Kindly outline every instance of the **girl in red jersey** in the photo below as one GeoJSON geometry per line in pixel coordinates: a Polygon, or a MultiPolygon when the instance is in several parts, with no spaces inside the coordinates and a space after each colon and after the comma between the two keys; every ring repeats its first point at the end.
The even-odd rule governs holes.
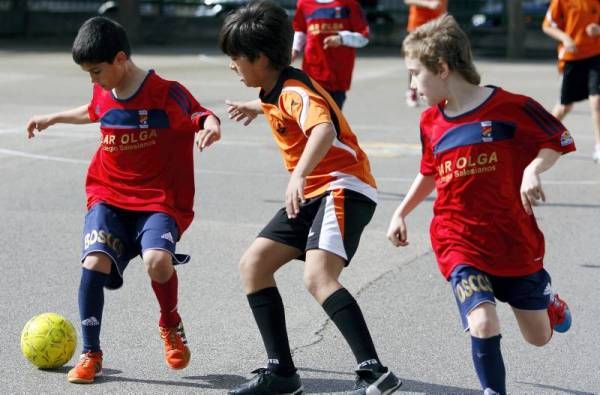
{"type": "Polygon", "coordinates": [[[412,84],[431,106],[422,113],[420,126],[423,151],[420,170],[406,196],[392,216],[386,237],[396,246],[408,246],[406,216],[436,188],[437,194],[430,230],[431,240],[440,271],[452,285],[464,328],[471,335],[473,362],[485,394],[506,394],[505,370],[500,347],[500,328],[495,299],[511,305],[525,341],[541,347],[551,339],[553,330],[560,332],[568,330],[571,320],[568,306],[551,290],[550,277],[543,267],[544,238],[536,223],[532,208],[538,200],[546,200],[539,175],[551,167],[561,155],[575,149],[573,140],[564,126],[531,98],[511,93],[494,86],[479,86],[480,78],[473,63],[468,38],[451,16],[445,16],[419,27],[404,40],[403,50],[407,67],[412,77],[412,84]]]}

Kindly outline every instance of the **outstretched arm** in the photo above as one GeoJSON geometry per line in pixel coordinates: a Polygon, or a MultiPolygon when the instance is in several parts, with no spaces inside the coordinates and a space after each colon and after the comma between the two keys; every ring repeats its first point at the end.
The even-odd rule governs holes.
{"type": "Polygon", "coordinates": [[[321,123],[313,127],[303,152],[294,170],[291,175],[286,191],[285,200],[286,211],[289,218],[295,218],[299,212],[301,202],[304,202],[304,188],[306,178],[323,158],[332,146],[335,135],[335,131],[331,123],[321,123]]]}
{"type": "Polygon", "coordinates": [[[72,109],[56,113],[40,115],[35,115],[28,121],[26,129],[28,134],[28,138],[33,138],[35,129],[39,132],[57,123],[80,124],[84,124],[91,123],[88,112],[88,105],[82,105],[82,106],[72,109]]]}
{"type": "Polygon", "coordinates": [[[256,99],[256,100],[244,102],[238,102],[226,100],[227,110],[230,119],[232,119],[238,122],[244,121],[244,126],[246,126],[252,122],[257,116],[263,112],[261,104],[260,99],[256,99]]]}
{"type": "Polygon", "coordinates": [[[520,190],[522,203],[525,211],[532,216],[533,212],[532,206],[536,205],[538,200],[545,201],[545,196],[539,175],[553,166],[561,155],[561,153],[549,148],[544,148],[539,151],[537,156],[524,170],[522,182],[520,190]]]}
{"type": "Polygon", "coordinates": [[[407,230],[405,222],[406,216],[424,200],[435,188],[434,176],[426,176],[420,173],[415,178],[405,197],[393,214],[387,232],[387,237],[394,246],[405,246],[409,244],[407,238],[407,230]]]}

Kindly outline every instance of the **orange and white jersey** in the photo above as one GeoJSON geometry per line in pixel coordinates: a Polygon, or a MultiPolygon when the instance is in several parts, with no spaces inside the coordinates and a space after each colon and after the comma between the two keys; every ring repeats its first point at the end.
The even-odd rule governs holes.
{"type": "Polygon", "coordinates": [[[586,31],[586,27],[590,24],[595,23],[600,23],[600,1],[596,0],[552,0],[550,4],[542,26],[551,26],[561,30],[571,37],[574,42],[577,49],[575,52],[567,52],[561,42],[558,46],[559,70],[563,70],[564,62],[585,59],[600,55],[600,36],[589,36],[586,31]]]}
{"type": "Polygon", "coordinates": [[[336,134],[333,145],[307,178],[304,191],[306,198],[315,197],[329,190],[344,188],[360,193],[377,202],[376,184],[371,172],[370,165],[367,157],[358,144],[357,138],[340,110],[327,92],[303,72],[291,66],[283,70],[275,87],[268,93],[261,91],[260,97],[263,110],[271,127],[273,135],[281,151],[286,168],[292,173],[304,150],[312,129],[318,124],[329,123],[333,126],[336,134]]]}

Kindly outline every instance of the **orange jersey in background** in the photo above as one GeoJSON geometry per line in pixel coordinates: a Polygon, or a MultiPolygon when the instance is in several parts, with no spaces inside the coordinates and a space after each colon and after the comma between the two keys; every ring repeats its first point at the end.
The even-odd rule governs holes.
{"type": "Polygon", "coordinates": [[[317,196],[329,190],[338,189],[348,189],[360,193],[377,202],[376,184],[371,172],[370,165],[367,157],[358,144],[357,137],[352,131],[344,116],[328,93],[319,85],[298,69],[290,67],[283,70],[275,87],[270,93],[261,92],[262,107],[275,139],[280,149],[287,170],[293,172],[306,146],[310,133],[315,126],[322,123],[331,123],[336,133],[333,145],[307,178],[304,191],[306,199],[317,196]]]}
{"type": "Polygon", "coordinates": [[[409,12],[407,30],[408,32],[412,32],[414,30],[418,27],[427,22],[438,17],[447,12],[447,0],[441,0],[439,6],[435,9],[430,9],[425,7],[421,7],[414,5],[410,5],[409,12]]]}
{"type": "Polygon", "coordinates": [[[558,47],[559,68],[562,70],[563,61],[571,61],[589,58],[600,54],[600,36],[590,37],[586,32],[586,26],[592,23],[600,23],[600,0],[552,0],[543,23],[544,27],[548,26],[555,27],[563,31],[571,37],[577,48],[576,52],[566,52],[561,42],[558,47]]]}

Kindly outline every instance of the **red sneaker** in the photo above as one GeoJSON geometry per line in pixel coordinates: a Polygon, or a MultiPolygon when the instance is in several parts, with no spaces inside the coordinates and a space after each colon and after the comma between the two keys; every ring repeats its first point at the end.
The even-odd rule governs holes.
{"type": "Polygon", "coordinates": [[[560,299],[558,294],[551,295],[550,303],[547,309],[550,321],[551,326],[554,331],[561,333],[568,331],[571,325],[572,320],[570,310],[567,304],[561,299],[560,299]]]}
{"type": "Polygon", "coordinates": [[[88,352],[81,355],[79,361],[68,373],[67,378],[69,382],[80,384],[90,384],[94,382],[95,378],[102,375],[102,367],[103,353],[101,352],[88,352]]]}
{"type": "Polygon", "coordinates": [[[168,366],[173,369],[184,369],[189,363],[191,355],[189,348],[187,346],[187,342],[182,322],[180,322],[177,327],[159,327],[160,335],[164,342],[165,348],[165,360],[168,366]]]}

